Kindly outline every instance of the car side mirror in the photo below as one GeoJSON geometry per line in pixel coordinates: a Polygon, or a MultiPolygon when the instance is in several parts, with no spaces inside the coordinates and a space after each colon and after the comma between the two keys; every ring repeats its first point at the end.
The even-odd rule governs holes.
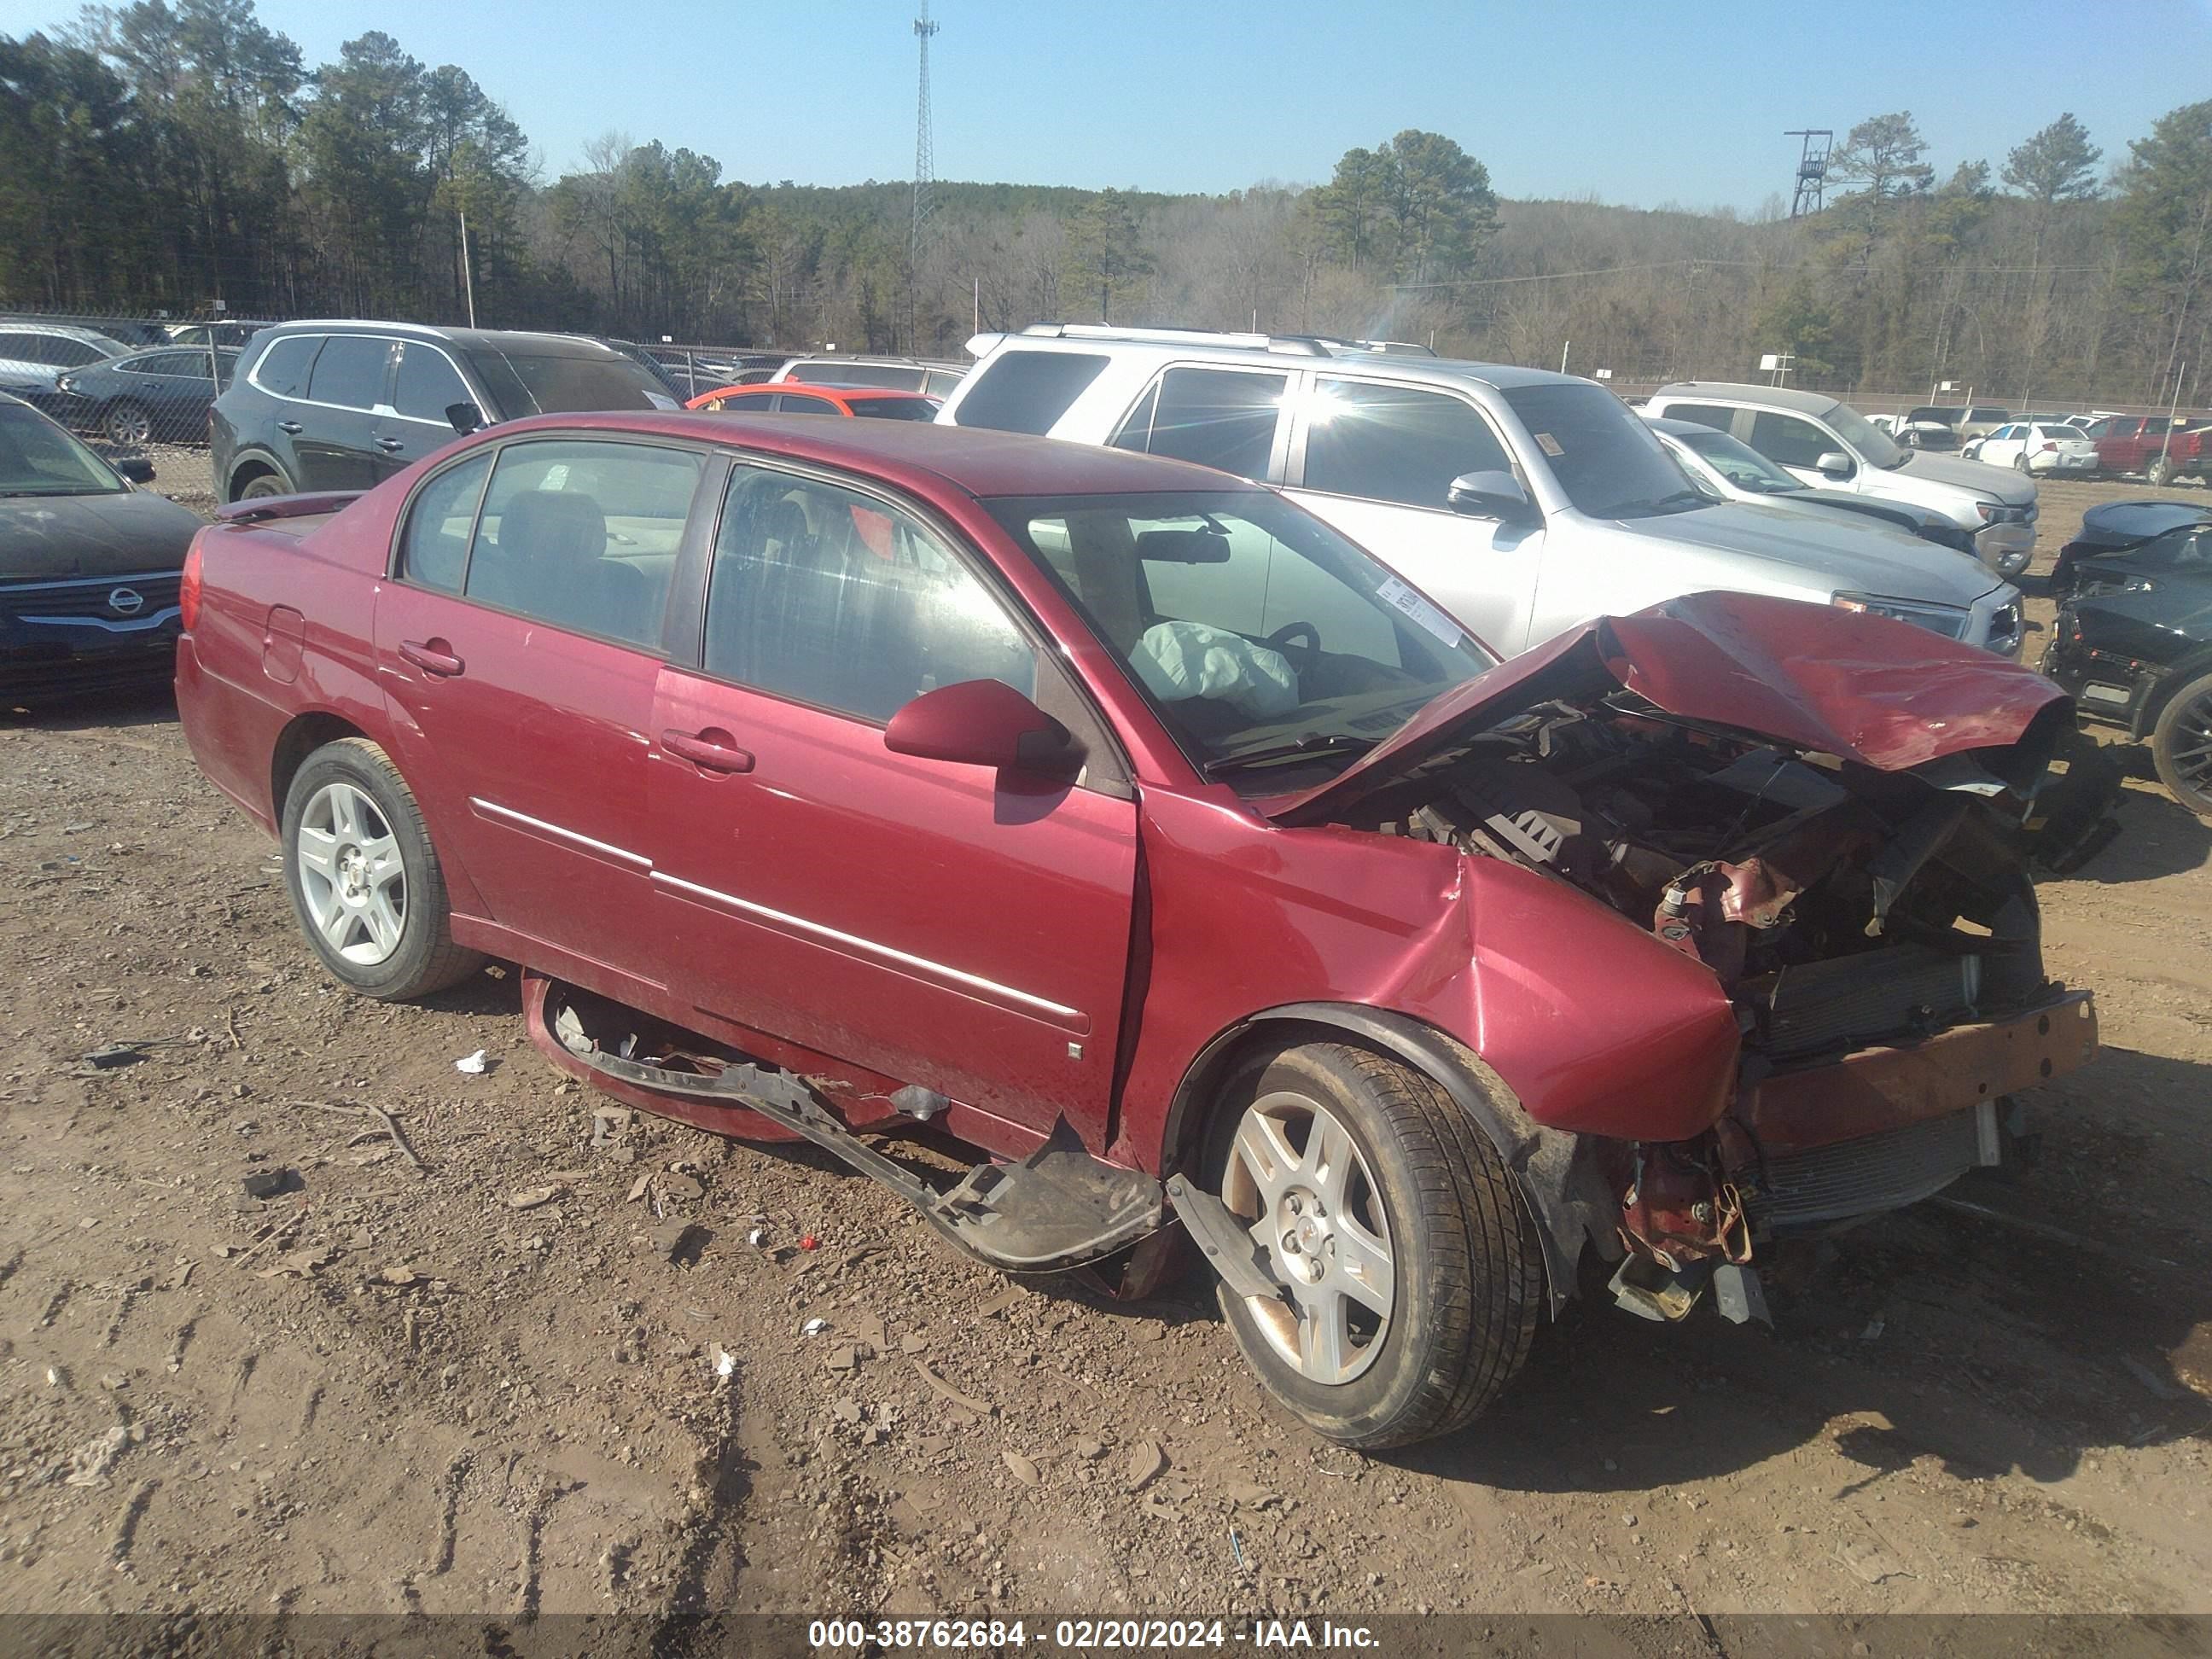
{"type": "Polygon", "coordinates": [[[1850,457],[1842,452],[1831,451],[1821,453],[1814,462],[1814,469],[1824,476],[1835,478],[1849,478],[1855,470],[1850,457]]]}
{"type": "Polygon", "coordinates": [[[150,459],[141,455],[112,459],[110,464],[118,473],[134,484],[150,484],[155,479],[155,469],[150,459]]]}
{"type": "Polygon", "coordinates": [[[445,410],[446,417],[457,433],[465,436],[482,428],[486,423],[482,410],[475,403],[464,401],[447,405],[445,410]]]}
{"type": "Polygon", "coordinates": [[[1455,478],[1448,488],[1447,502],[1453,511],[1468,516],[1495,519],[1508,524],[1528,520],[1536,516],[1535,506],[1524,486],[1508,471],[1491,470],[1465,473],[1455,478]]]}
{"type": "Polygon", "coordinates": [[[1000,681],[985,679],[961,682],[923,693],[896,711],[884,735],[886,747],[894,752],[957,763],[1013,769],[1069,779],[1081,769],[1085,752],[1066,727],[1021,693],[1000,681]]]}

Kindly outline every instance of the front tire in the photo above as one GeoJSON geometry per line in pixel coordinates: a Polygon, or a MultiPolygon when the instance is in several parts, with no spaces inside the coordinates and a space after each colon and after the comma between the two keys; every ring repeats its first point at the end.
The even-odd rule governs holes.
{"type": "Polygon", "coordinates": [[[1236,1341],[1269,1394],[1324,1437],[1362,1451],[1401,1445],[1456,1431],[1492,1404],[1525,1359],[1544,1305],[1540,1244],[1504,1164],[1481,1129],[1432,1079],[1394,1060],[1346,1044],[1317,1043],[1251,1055],[1227,1081],[1206,1166],[1224,1203],[1246,1223],[1284,1291],[1280,1297],[1244,1299],[1222,1286],[1220,1300],[1236,1341]]]}
{"type": "Polygon", "coordinates": [[[2166,704],[2154,727],[2151,744],[2153,759],[2160,778],[2178,802],[2203,817],[2212,819],[2212,673],[2208,673],[2181,687],[2166,704]]]}
{"type": "Polygon", "coordinates": [[[313,751],[300,767],[287,793],[282,819],[282,854],[287,890],[306,939],[334,978],[359,994],[388,1001],[416,998],[456,983],[477,969],[483,958],[453,943],[443,872],[413,793],[380,746],[358,738],[337,740],[313,751]]]}

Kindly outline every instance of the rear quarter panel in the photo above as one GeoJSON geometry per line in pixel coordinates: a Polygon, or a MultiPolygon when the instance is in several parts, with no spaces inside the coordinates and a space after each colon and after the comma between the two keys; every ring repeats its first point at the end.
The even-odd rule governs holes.
{"type": "Polygon", "coordinates": [[[302,714],[328,714],[382,742],[386,721],[372,655],[374,612],[389,534],[392,495],[380,501],[368,497],[326,521],[210,525],[196,540],[202,561],[202,599],[197,626],[179,645],[177,688],[179,714],[191,751],[204,772],[272,834],[282,804],[274,799],[271,770],[279,738],[302,714]]]}

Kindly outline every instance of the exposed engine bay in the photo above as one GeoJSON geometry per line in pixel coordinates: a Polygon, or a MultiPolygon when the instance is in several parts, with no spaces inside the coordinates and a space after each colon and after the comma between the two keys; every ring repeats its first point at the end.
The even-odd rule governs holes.
{"type": "MultiPolygon", "coordinates": [[[[1987,1156],[1995,1098],[1976,1103],[1972,1081],[1955,1113],[1899,1131],[1898,1156],[1849,1173],[1850,1191],[1820,1148],[1798,1180],[1742,1108],[1762,1082],[1827,1067],[1874,1048],[1908,1049],[1953,1029],[2028,1015],[2063,993],[2045,976],[2026,823],[2041,755],[1993,754],[2011,781],[1957,756],[1914,771],[1886,772],[1665,713],[1626,689],[1595,699],[1555,702],[1511,717],[1368,798],[1365,827],[1513,862],[1572,884],[1711,970],[1735,1005],[1742,1036],[1738,1109],[1695,1141],[1607,1148],[1631,1285],[1615,1294],[1647,1316],[1676,1318],[1687,1311],[1713,1266],[1739,1269],[1751,1259],[1753,1233],[1871,1214],[1927,1195],[1987,1156]]],[[[1758,1293],[1740,1272],[1725,1284],[1739,1304],[1758,1293]]]]}
{"type": "Polygon", "coordinates": [[[1995,781],[1942,789],[1916,775],[1829,763],[1662,713],[1624,690],[1585,708],[1559,702],[1515,718],[1375,799],[1378,829],[1520,863],[1572,883],[1711,969],[1750,1016],[1747,1046],[1777,1058],[1816,1052],[1832,1039],[1878,1037],[2028,1000],[2043,988],[2036,908],[2027,873],[2019,808],[1995,781]],[[1925,995],[1894,1019],[1858,998],[1851,1030],[1810,1027],[1778,981],[1858,957],[1856,968],[1893,976],[1907,959],[1923,969],[1940,962],[1948,988],[1937,993],[1923,970],[1911,976],[1925,995]]]}

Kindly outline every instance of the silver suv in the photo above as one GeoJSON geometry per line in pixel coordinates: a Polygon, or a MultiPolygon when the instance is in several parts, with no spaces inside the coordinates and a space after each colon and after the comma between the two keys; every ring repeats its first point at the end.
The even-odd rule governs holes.
{"type": "Polygon", "coordinates": [[[1832,395],[1748,384],[1683,382],[1662,387],[1645,402],[1647,417],[1691,421],[1730,433],[1810,486],[1841,489],[1933,508],[1975,536],[1978,553],[2002,575],[2014,576],[2026,568],[2033,555],[2039,509],[2033,481],[2013,470],[1906,447],[1832,395]]]}
{"type": "Polygon", "coordinates": [[[1516,654],[1600,613],[1619,614],[1696,591],[1728,588],[1876,611],[2011,656],[2021,647],[2021,595],[1973,558],[1880,525],[1822,521],[1774,507],[1718,501],[1691,481],[1635,414],[1596,383],[1542,371],[1392,353],[1366,344],[1313,338],[1049,324],[970,341],[979,362],[946,403],[939,423],[1025,432],[1173,456],[1272,483],[1391,564],[1497,649],[1516,654]]]}

